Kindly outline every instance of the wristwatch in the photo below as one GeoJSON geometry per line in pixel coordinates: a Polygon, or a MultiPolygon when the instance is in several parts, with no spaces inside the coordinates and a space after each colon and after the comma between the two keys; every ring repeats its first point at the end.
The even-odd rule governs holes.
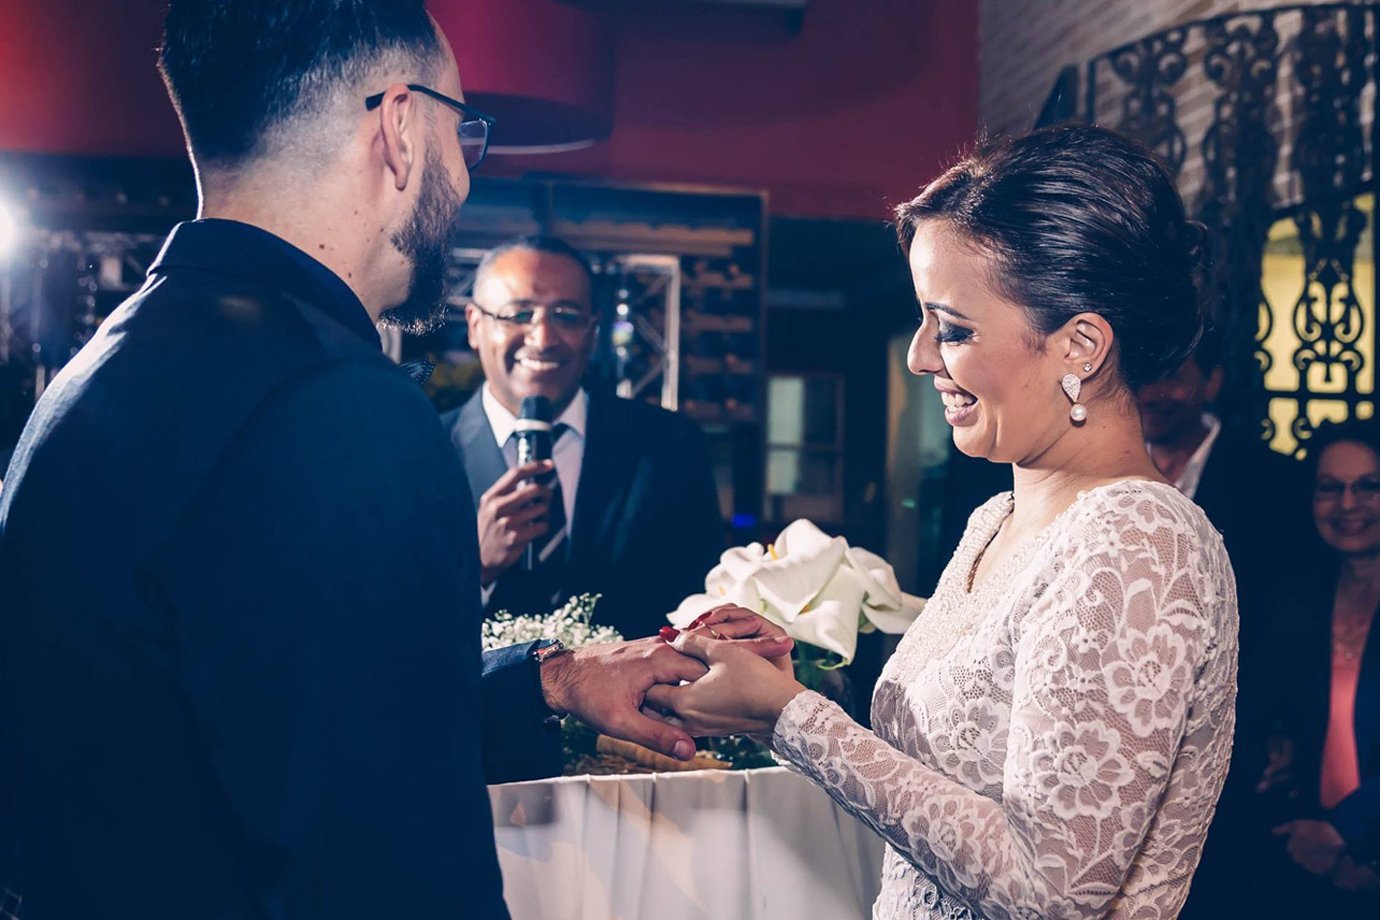
{"type": "Polygon", "coordinates": [[[570,651],[559,639],[546,639],[538,642],[531,651],[531,657],[540,665],[552,659],[570,651]]]}
{"type": "MultiPolygon", "coordinates": [[[[532,660],[536,662],[539,684],[541,667],[547,662],[571,651],[564,643],[557,639],[545,639],[538,642],[533,646],[529,654],[532,660]]],[[[550,715],[543,720],[549,729],[558,729],[562,718],[567,714],[553,710],[550,715]]]]}

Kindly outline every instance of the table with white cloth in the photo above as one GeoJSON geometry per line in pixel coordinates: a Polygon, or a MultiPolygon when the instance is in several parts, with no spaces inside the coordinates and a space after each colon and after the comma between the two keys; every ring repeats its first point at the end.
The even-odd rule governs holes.
{"type": "Polygon", "coordinates": [[[514,920],[788,920],[867,918],[879,887],[883,841],[804,778],[782,767],[743,771],[702,771],[640,775],[570,777],[489,787],[505,896],[514,920]]]}

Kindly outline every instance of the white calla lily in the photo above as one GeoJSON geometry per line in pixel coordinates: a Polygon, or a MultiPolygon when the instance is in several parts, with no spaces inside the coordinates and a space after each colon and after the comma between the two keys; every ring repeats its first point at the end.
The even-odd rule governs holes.
{"type": "Polygon", "coordinates": [[[728,550],[706,578],[706,593],[689,597],[668,618],[672,624],[683,629],[698,616],[724,604],[735,604],[755,611],[784,628],[793,639],[835,652],[848,664],[855,654],[858,633],[879,630],[891,634],[902,634],[923,608],[924,600],[902,592],[892,567],[880,556],[860,548],[849,547],[843,537],[830,537],[806,519],[791,523],[770,548],[757,543],[728,550]]]}

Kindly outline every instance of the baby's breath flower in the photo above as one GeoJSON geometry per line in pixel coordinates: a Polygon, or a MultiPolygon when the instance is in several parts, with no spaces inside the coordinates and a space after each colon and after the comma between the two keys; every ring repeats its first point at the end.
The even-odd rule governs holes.
{"type": "Polygon", "coordinates": [[[589,645],[622,642],[623,638],[614,628],[590,623],[599,595],[582,594],[574,597],[563,606],[547,615],[514,615],[505,610],[497,613],[484,621],[482,628],[482,644],[485,651],[542,639],[557,639],[571,649],[589,645]]]}

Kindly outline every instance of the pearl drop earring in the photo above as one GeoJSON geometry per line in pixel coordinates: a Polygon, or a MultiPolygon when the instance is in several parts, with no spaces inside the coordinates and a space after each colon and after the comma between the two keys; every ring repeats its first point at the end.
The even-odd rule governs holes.
{"type": "Polygon", "coordinates": [[[1087,417],[1087,408],[1078,401],[1081,390],[1082,381],[1075,373],[1068,373],[1061,380],[1062,389],[1071,401],[1070,418],[1075,423],[1083,423],[1087,417]]]}

